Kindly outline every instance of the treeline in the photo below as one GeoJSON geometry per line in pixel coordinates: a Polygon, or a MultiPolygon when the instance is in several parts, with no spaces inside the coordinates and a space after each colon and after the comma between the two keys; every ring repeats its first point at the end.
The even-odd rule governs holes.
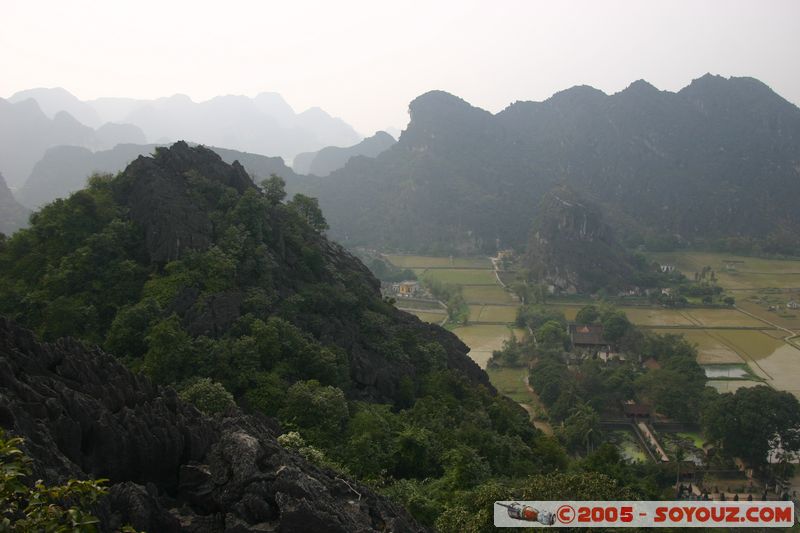
{"type": "Polygon", "coordinates": [[[521,341],[512,337],[499,352],[495,352],[489,364],[500,366],[530,366],[529,382],[546,408],[549,420],[558,426],[557,436],[569,452],[588,455],[605,441],[599,423],[601,415],[619,417],[623,401],[634,400],[661,414],[681,422],[700,424],[709,440],[716,443],[729,457],[740,457],[757,467],[765,465],[769,449],[777,449],[788,457],[800,448],[800,405],[793,395],[763,386],[739,389],[736,393],[719,394],[714,388],[706,386],[706,375],[697,362],[697,350],[682,335],[656,334],[634,327],[622,312],[608,305],[590,305],[581,309],[576,316],[576,323],[601,325],[606,339],[618,355],[608,363],[592,356],[574,357],[566,333],[566,321],[560,312],[542,306],[523,306],[518,313],[518,325],[527,327],[534,333],[521,341]]]}
{"type": "Polygon", "coordinates": [[[463,295],[463,290],[460,285],[448,284],[431,277],[423,276],[422,281],[423,285],[428,289],[435,298],[445,303],[447,307],[448,318],[450,322],[458,324],[467,324],[469,317],[469,308],[463,295]]]}

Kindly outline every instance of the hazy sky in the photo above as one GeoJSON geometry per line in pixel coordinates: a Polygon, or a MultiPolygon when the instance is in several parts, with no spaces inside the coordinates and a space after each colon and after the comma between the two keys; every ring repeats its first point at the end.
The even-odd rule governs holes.
{"type": "Polygon", "coordinates": [[[0,0],[0,97],[25,88],[62,86],[83,99],[105,96],[158,97],[184,92],[197,101],[223,94],[254,95],[262,91],[279,91],[297,111],[316,105],[349,122],[365,135],[388,126],[403,127],[407,121],[407,103],[416,96],[431,89],[444,89],[494,113],[515,100],[541,100],[571,85],[589,84],[612,94],[642,77],[661,89],[676,90],[705,73],[757,77],[797,105],[800,97],[800,0],[537,1],[403,0],[336,1],[138,0],[0,0]]]}

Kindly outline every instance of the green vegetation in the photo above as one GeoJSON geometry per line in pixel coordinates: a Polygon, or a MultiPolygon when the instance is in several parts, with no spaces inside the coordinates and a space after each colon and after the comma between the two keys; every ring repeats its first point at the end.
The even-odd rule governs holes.
{"type": "Polygon", "coordinates": [[[458,285],[449,284],[443,283],[435,278],[423,277],[423,284],[431,293],[437,299],[444,302],[447,307],[448,318],[451,323],[458,324],[465,324],[469,321],[470,310],[463,295],[462,288],[458,285]]]}
{"type": "Polygon", "coordinates": [[[727,454],[745,459],[751,465],[761,467],[766,466],[768,453],[772,449],[777,447],[780,451],[779,461],[788,462],[794,452],[800,451],[800,403],[793,395],[786,392],[776,391],[763,385],[754,387],[740,388],[734,393],[715,395],[710,398],[703,415],[703,422],[706,433],[711,440],[719,442],[727,454]]]}
{"type": "Polygon", "coordinates": [[[493,271],[489,270],[465,269],[440,268],[438,269],[428,269],[424,275],[425,279],[438,281],[446,284],[469,285],[492,285],[496,284],[496,279],[493,271]]]}
{"type": "MultiPolygon", "coordinates": [[[[102,496],[107,493],[104,484],[106,480],[69,480],[65,484],[56,486],[45,486],[40,480],[31,486],[26,481],[32,473],[30,461],[19,448],[23,442],[21,438],[7,438],[0,428],[0,531],[24,533],[38,531],[58,533],[77,532],[89,533],[98,531],[99,520],[91,514],[90,508],[102,496]]],[[[135,533],[133,529],[126,527],[121,531],[135,533]]]]}
{"type": "MultiPolygon", "coordinates": [[[[129,171],[92,180],[88,188],[49,205],[33,216],[31,227],[0,243],[0,310],[49,341],[66,334],[86,342],[97,343],[157,383],[177,387],[183,397],[207,413],[225,412],[233,400],[243,409],[276,417],[284,428],[300,437],[285,437],[286,444],[320,464],[332,465],[399,499],[425,524],[432,525],[443,512],[484,483],[505,483],[564,467],[564,451],[530,424],[528,414],[508,398],[493,395],[449,365],[457,354],[446,350],[429,328],[399,318],[398,311],[381,299],[357,262],[323,238],[324,225],[315,212],[315,203],[301,198],[283,204],[279,179],[271,179],[265,194],[248,185],[238,190],[217,177],[204,175],[202,165],[193,170],[158,178],[177,181],[191,202],[132,221],[131,204],[140,199],[131,193],[143,178],[129,171]],[[162,250],[143,225],[156,223],[160,232],[177,231],[168,215],[181,210],[200,214],[197,222],[180,221],[180,230],[193,231],[185,238],[202,246],[171,249],[157,260],[154,250],[162,250]],[[360,371],[384,373],[372,389],[353,380],[356,356],[360,371]]],[[[468,308],[459,290],[441,286],[457,321],[468,308]]],[[[166,175],[173,149],[159,151],[148,166],[166,175]]],[[[204,148],[185,148],[187,154],[205,154],[204,148]]]]}
{"type": "Polygon", "coordinates": [[[223,412],[229,408],[236,405],[233,396],[226,390],[222,384],[215,382],[208,378],[195,378],[188,383],[179,393],[179,397],[185,401],[194,404],[198,409],[207,414],[214,414],[223,412]]]}

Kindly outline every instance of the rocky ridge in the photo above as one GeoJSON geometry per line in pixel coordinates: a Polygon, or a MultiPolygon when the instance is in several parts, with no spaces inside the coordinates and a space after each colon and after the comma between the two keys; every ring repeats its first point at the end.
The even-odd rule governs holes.
{"type": "Polygon", "coordinates": [[[68,338],[52,343],[39,343],[30,332],[0,317],[0,427],[25,438],[24,451],[34,460],[34,477],[54,484],[70,478],[110,478],[110,492],[96,511],[106,532],[126,524],[151,532],[194,531],[317,531],[321,532],[418,531],[422,529],[402,509],[366,487],[313,464],[280,446],[276,440],[281,428],[269,418],[243,415],[236,409],[211,419],[178,399],[173,390],[156,386],[143,376],[131,373],[107,353],[68,338]]]}

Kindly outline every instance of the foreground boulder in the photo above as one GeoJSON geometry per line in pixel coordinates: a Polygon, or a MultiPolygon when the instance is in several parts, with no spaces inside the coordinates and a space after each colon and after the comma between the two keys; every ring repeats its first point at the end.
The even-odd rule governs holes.
{"type": "Polygon", "coordinates": [[[130,372],[109,355],[70,339],[40,344],[31,333],[0,316],[0,426],[12,434],[24,437],[24,452],[33,459],[34,478],[57,484],[71,478],[109,478],[110,492],[96,511],[106,531],[128,524],[147,532],[213,531],[418,531],[423,530],[403,509],[365,487],[312,464],[300,456],[281,447],[275,439],[280,430],[273,420],[232,411],[212,419],[177,398],[173,390],[156,386],[142,376],[130,372]]]}

